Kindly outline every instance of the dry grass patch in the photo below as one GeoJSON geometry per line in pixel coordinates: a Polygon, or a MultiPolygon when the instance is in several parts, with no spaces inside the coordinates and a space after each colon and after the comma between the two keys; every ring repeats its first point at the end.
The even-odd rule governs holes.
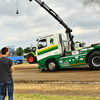
{"type": "Polygon", "coordinates": [[[17,83],[19,84],[15,83],[15,85],[14,89],[17,90],[15,89],[20,90],[33,90],[48,91],[64,91],[68,90],[73,91],[96,91],[100,92],[100,84],[55,84],[57,83],[51,84],[39,84],[25,83],[17,83]]]}

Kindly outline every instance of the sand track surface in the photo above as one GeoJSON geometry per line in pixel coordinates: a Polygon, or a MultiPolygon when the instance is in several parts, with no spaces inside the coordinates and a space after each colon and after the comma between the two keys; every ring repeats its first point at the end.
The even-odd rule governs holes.
{"type": "Polygon", "coordinates": [[[36,64],[21,64],[17,65],[14,65],[14,68],[15,70],[13,74],[14,86],[15,91],[13,92],[16,93],[35,94],[52,95],[66,95],[83,96],[100,97],[100,70],[92,70],[87,66],[83,66],[76,68],[61,69],[61,70],[54,72],[44,71],[40,71],[42,70],[38,69],[38,65],[36,64]]]}
{"type": "Polygon", "coordinates": [[[34,82],[39,81],[46,82],[50,81],[51,82],[55,81],[64,82],[100,82],[100,70],[91,70],[88,66],[75,68],[63,69],[55,72],[41,71],[42,70],[38,69],[38,65],[36,64],[22,64],[18,65],[14,65],[15,72],[14,70],[13,77],[14,81],[22,81],[20,80],[24,81],[24,79],[27,83],[27,81],[34,82]]]}

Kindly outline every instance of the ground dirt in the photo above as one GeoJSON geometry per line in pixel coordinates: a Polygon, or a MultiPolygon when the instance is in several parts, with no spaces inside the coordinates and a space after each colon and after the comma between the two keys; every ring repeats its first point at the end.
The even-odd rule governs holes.
{"type": "Polygon", "coordinates": [[[72,68],[64,69],[54,72],[42,71],[39,69],[37,64],[22,64],[18,65],[14,65],[14,68],[15,70],[13,74],[14,86],[14,93],[17,94],[21,94],[19,93],[26,94],[35,94],[52,95],[64,95],[81,96],[99,97],[100,97],[100,70],[92,70],[87,66],[83,66],[76,68],[72,68]]]}

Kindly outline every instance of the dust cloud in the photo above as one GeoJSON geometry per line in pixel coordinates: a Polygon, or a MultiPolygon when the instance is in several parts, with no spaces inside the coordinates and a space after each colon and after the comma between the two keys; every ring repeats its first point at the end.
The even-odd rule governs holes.
{"type": "Polygon", "coordinates": [[[78,0],[76,1],[81,1],[84,5],[85,6],[99,6],[100,8],[100,0],[78,0]]]}

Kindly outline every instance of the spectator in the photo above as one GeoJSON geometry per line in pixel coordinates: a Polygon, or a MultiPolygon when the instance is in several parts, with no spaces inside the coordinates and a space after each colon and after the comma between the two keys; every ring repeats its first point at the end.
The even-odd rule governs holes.
{"type": "Polygon", "coordinates": [[[6,87],[8,91],[8,94],[9,100],[13,100],[13,86],[14,88],[13,81],[12,74],[14,71],[14,69],[12,65],[13,63],[11,62],[13,61],[6,57],[10,54],[9,53],[8,48],[6,47],[5,47],[1,49],[2,57],[0,59],[0,100],[4,100],[6,96],[6,87]]]}

